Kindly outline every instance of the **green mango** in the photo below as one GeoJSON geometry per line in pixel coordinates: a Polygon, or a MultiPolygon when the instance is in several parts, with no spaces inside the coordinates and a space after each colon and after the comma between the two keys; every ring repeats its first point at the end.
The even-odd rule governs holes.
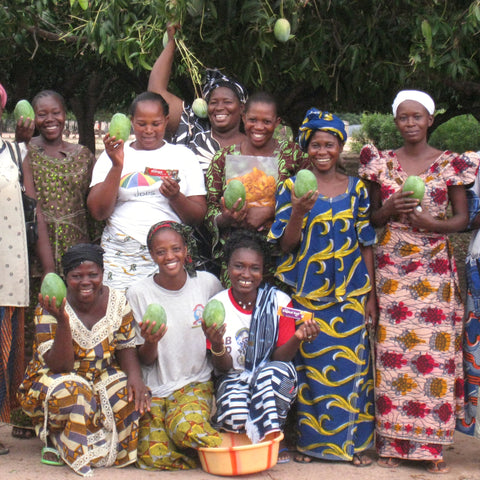
{"type": "Polygon", "coordinates": [[[50,300],[55,296],[55,301],[57,308],[62,304],[63,300],[66,296],[67,292],[66,286],[62,278],[58,275],[52,272],[46,274],[42,282],[40,291],[44,299],[47,295],[50,300]]]}
{"type": "Polygon", "coordinates": [[[110,124],[109,131],[110,136],[114,136],[117,140],[122,139],[123,141],[127,141],[130,135],[131,127],[131,122],[129,118],[125,114],[121,113],[115,113],[112,117],[110,124]]]}
{"type": "Polygon", "coordinates": [[[237,210],[240,210],[243,206],[245,204],[246,194],[245,186],[243,184],[240,180],[233,179],[228,183],[226,188],[224,194],[225,205],[227,209],[231,210],[236,201],[240,198],[242,199],[239,206],[238,206],[237,210]]]}
{"type": "Polygon", "coordinates": [[[409,196],[415,198],[420,202],[421,202],[424,196],[425,190],[425,184],[423,180],[419,177],[414,175],[410,175],[406,180],[403,186],[402,191],[411,191],[415,192],[409,196]]]}
{"type": "Polygon", "coordinates": [[[153,334],[157,332],[161,325],[167,323],[167,318],[166,313],[164,309],[160,304],[153,303],[148,305],[144,315],[143,314],[142,322],[144,323],[149,319],[150,323],[155,322],[155,324],[153,325],[151,333],[153,334]]]}
{"type": "Polygon", "coordinates": [[[223,304],[219,300],[213,299],[207,303],[204,309],[203,314],[203,319],[205,322],[205,326],[209,327],[216,323],[217,329],[223,325],[225,318],[225,309],[223,304]]]}
{"type": "Polygon", "coordinates": [[[192,105],[192,109],[196,116],[197,116],[201,118],[207,118],[208,116],[208,106],[206,101],[202,98],[196,98],[193,103],[192,105]]]}
{"type": "Polygon", "coordinates": [[[290,39],[290,31],[291,29],[290,24],[288,20],[284,18],[279,18],[276,22],[274,26],[274,35],[277,40],[283,43],[286,42],[290,39]]]}
{"type": "Polygon", "coordinates": [[[298,171],[296,177],[294,185],[294,192],[296,197],[299,198],[303,197],[306,193],[310,191],[315,192],[318,187],[318,183],[316,178],[313,172],[307,169],[303,169],[298,171]]]}
{"type": "Polygon", "coordinates": [[[18,122],[21,116],[25,121],[28,117],[29,118],[33,120],[35,117],[34,111],[32,106],[27,99],[23,99],[19,101],[18,101],[16,105],[13,113],[14,113],[15,122],[18,122]]]}

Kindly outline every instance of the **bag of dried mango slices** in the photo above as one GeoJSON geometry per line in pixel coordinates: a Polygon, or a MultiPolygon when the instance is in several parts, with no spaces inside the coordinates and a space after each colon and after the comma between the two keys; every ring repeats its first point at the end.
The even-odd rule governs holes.
{"type": "Polygon", "coordinates": [[[276,185],[278,178],[278,162],[276,157],[251,156],[230,154],[226,156],[225,173],[226,183],[233,179],[239,180],[245,185],[247,207],[275,206],[275,199],[276,185]]]}

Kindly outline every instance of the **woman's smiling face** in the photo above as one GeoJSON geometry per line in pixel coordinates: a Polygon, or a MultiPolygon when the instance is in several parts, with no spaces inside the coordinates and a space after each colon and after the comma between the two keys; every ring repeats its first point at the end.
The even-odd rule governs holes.
{"type": "Polygon", "coordinates": [[[239,127],[243,110],[243,105],[235,93],[229,87],[217,87],[212,92],[208,100],[208,115],[213,132],[226,132],[239,127]]]}
{"type": "Polygon", "coordinates": [[[320,130],[314,132],[308,144],[307,152],[313,167],[319,172],[325,172],[335,167],[340,157],[340,155],[343,150],[343,146],[337,137],[330,133],[320,130]]]}
{"type": "Polygon", "coordinates": [[[231,255],[228,265],[228,274],[230,279],[233,292],[238,294],[242,298],[248,296],[256,292],[263,279],[264,260],[262,255],[258,252],[249,248],[238,248],[231,255]]]}
{"type": "Polygon", "coordinates": [[[158,266],[160,275],[172,278],[184,273],[184,267],[187,256],[187,249],[183,237],[175,231],[169,228],[164,228],[155,233],[151,243],[150,254],[153,260],[158,266]]]}
{"type": "Polygon", "coordinates": [[[76,304],[81,303],[93,303],[102,290],[103,284],[103,270],[98,264],[92,261],[84,261],[78,266],[67,273],[66,278],[66,282],[68,289],[68,296],[69,300],[76,304]]]}
{"type": "Polygon", "coordinates": [[[276,128],[280,124],[280,119],[277,114],[276,108],[274,104],[262,102],[252,102],[243,116],[244,129],[249,143],[255,148],[261,148],[267,144],[272,138],[276,128]]]}
{"type": "Polygon", "coordinates": [[[48,141],[54,141],[61,137],[65,126],[66,114],[62,104],[55,96],[49,95],[38,99],[34,106],[35,116],[35,123],[36,127],[43,138],[48,141]]]}

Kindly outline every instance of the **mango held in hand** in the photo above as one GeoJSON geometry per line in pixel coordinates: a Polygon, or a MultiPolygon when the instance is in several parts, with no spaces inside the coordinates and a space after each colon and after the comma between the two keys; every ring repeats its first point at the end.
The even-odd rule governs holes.
{"type": "Polygon", "coordinates": [[[109,131],[110,136],[112,137],[114,136],[117,140],[121,138],[124,142],[127,141],[130,135],[131,127],[131,122],[129,118],[125,114],[121,113],[115,113],[112,117],[110,124],[109,131]]]}
{"type": "Polygon", "coordinates": [[[420,177],[412,175],[407,178],[403,186],[402,191],[412,191],[415,192],[409,196],[415,198],[420,202],[421,202],[424,196],[425,190],[425,183],[420,177]]]}
{"type": "Polygon", "coordinates": [[[163,48],[165,49],[168,43],[169,38],[168,37],[168,31],[165,31],[162,39],[163,48]]]}
{"type": "Polygon", "coordinates": [[[29,118],[33,120],[35,117],[34,111],[32,106],[29,102],[28,100],[23,99],[19,101],[18,101],[16,105],[13,113],[14,113],[15,122],[18,122],[21,116],[25,121],[28,117],[29,118]]]}
{"type": "Polygon", "coordinates": [[[52,272],[47,274],[46,274],[42,282],[40,292],[44,298],[48,295],[50,302],[54,296],[55,298],[55,304],[58,309],[66,296],[67,292],[66,286],[62,278],[58,275],[52,272]]]}
{"type": "Polygon", "coordinates": [[[225,309],[223,304],[219,300],[213,299],[207,303],[204,309],[203,314],[203,319],[205,322],[205,326],[209,327],[216,323],[217,329],[223,325],[225,317],[225,309]]]}
{"type": "Polygon", "coordinates": [[[160,304],[153,303],[148,305],[144,315],[143,314],[142,322],[145,323],[148,319],[150,324],[155,323],[152,328],[151,333],[153,334],[157,332],[161,325],[167,323],[167,318],[166,313],[164,309],[160,304]]]}
{"type": "Polygon", "coordinates": [[[305,169],[300,169],[297,173],[294,185],[294,192],[296,197],[300,198],[310,191],[315,192],[318,187],[318,183],[314,173],[312,171],[305,169]]]}
{"type": "Polygon", "coordinates": [[[193,103],[192,105],[192,109],[195,115],[201,118],[207,118],[208,116],[208,106],[206,101],[202,98],[196,98],[193,103]]]}
{"type": "Polygon", "coordinates": [[[224,194],[225,205],[227,209],[231,210],[236,201],[241,197],[241,202],[237,209],[240,210],[243,206],[245,204],[246,194],[245,186],[243,184],[240,180],[232,179],[227,185],[224,194]]]}
{"type": "Polygon", "coordinates": [[[290,24],[288,20],[284,18],[279,18],[276,22],[274,26],[274,35],[276,39],[280,42],[284,43],[288,41],[290,38],[290,24]]]}

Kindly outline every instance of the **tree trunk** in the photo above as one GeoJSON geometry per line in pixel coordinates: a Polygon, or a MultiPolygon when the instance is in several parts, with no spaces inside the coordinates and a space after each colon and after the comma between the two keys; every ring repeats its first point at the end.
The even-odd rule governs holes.
{"type": "Polygon", "coordinates": [[[96,147],[95,142],[95,115],[96,109],[103,97],[105,93],[117,79],[117,77],[112,77],[107,80],[101,72],[97,71],[93,72],[87,72],[88,79],[71,77],[68,85],[65,90],[70,92],[69,99],[70,104],[78,123],[79,139],[79,143],[89,148],[95,154],[96,147]],[[79,91],[74,87],[86,81],[87,85],[86,90],[79,91]]]}
{"type": "Polygon", "coordinates": [[[79,139],[79,143],[89,148],[95,155],[95,134],[94,130],[95,122],[95,112],[98,104],[103,93],[100,87],[102,79],[98,72],[92,72],[89,77],[86,92],[77,92],[70,99],[71,106],[78,123],[79,139]]]}

